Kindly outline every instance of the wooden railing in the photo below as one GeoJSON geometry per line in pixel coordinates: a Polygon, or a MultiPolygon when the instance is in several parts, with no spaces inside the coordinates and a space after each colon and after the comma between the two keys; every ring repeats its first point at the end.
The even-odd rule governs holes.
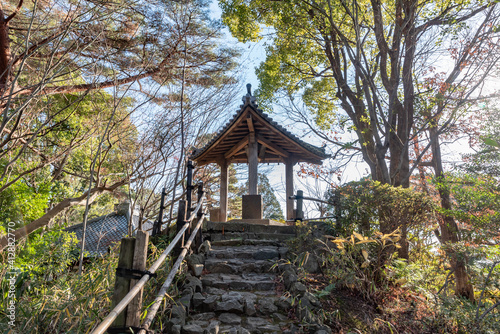
{"type": "MultiPolygon", "coordinates": [[[[123,297],[116,301],[114,308],[92,332],[92,334],[99,334],[104,333],[113,326],[114,331],[146,334],[150,327],[162,302],[166,295],[166,293],[179,269],[183,260],[193,243],[197,244],[201,244],[201,228],[205,215],[203,211],[203,204],[205,200],[205,193],[203,190],[203,182],[198,185],[198,200],[195,209],[190,208],[184,200],[179,201],[179,211],[177,221],[177,234],[169,245],[147,271],[142,268],[136,269],[133,265],[128,268],[117,268],[117,278],[126,276],[125,284],[134,279],[134,274],[138,280],[134,284],[130,283],[130,287],[123,297]],[[142,324],[138,326],[140,322],[140,311],[142,307],[142,290],[145,285],[172,252],[179,254],[166,279],[156,297],[154,301],[148,309],[147,315],[142,324]],[[121,313],[128,307],[126,316],[121,313]],[[185,219],[186,213],[190,214],[189,218],[185,219]],[[120,316],[120,322],[116,322],[120,316]],[[189,239],[184,243],[186,237],[189,239]],[[141,275],[140,279],[136,275],[141,275]],[[136,303],[139,298],[140,302],[136,303]]],[[[144,252],[147,252],[148,233],[139,231],[135,241],[136,245],[146,245],[144,252]]],[[[128,261],[121,261],[123,254],[127,253],[122,246],[120,254],[119,265],[128,261]]],[[[115,286],[115,295],[124,289],[115,286]]],[[[145,253],[141,260],[145,263],[145,253]]],[[[128,262],[135,262],[136,255],[133,255],[134,261],[128,262]]],[[[133,239],[131,238],[123,238],[122,245],[125,239],[133,239]]],[[[128,253],[132,253],[129,249],[128,253]]],[[[190,184],[190,189],[193,189],[190,184]]]]}

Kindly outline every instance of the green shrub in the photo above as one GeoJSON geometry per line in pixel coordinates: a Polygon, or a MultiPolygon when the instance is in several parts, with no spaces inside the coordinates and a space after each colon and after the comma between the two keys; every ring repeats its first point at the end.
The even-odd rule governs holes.
{"type": "Polygon", "coordinates": [[[347,238],[340,238],[330,237],[326,243],[323,243],[326,251],[325,256],[326,274],[332,284],[334,284],[338,287],[346,287],[358,291],[366,299],[371,299],[378,293],[379,289],[384,288],[388,282],[385,268],[387,263],[391,262],[393,258],[393,254],[387,255],[387,248],[396,248],[400,246],[396,245],[400,238],[400,232],[397,230],[389,234],[383,234],[380,232],[375,232],[372,236],[368,237],[355,232],[347,238]]]}
{"type": "Polygon", "coordinates": [[[401,246],[400,255],[406,258],[410,257],[411,249],[418,250],[425,245],[421,244],[422,233],[428,234],[433,232],[429,228],[434,224],[435,205],[430,197],[425,194],[409,188],[395,187],[375,181],[364,180],[350,183],[336,189],[332,189],[327,192],[328,202],[337,204],[337,208],[332,208],[337,218],[337,229],[340,235],[350,235],[355,231],[368,236],[375,231],[379,231],[388,234],[399,228],[401,235],[401,246]]]}

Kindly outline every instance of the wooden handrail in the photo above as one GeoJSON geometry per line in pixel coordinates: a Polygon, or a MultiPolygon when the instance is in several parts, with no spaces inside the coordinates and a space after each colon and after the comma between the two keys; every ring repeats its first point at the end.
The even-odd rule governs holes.
{"type": "MultiPolygon", "coordinates": [[[[92,333],[93,334],[103,334],[116,318],[126,307],[137,294],[149,279],[151,275],[145,274],[128,293],[115,307],[108,315],[92,333]]],[[[148,271],[154,274],[159,267],[164,261],[173,249],[189,226],[189,223],[186,223],[179,232],[173,240],[165,250],[149,269],[148,271]]]]}
{"type": "Polygon", "coordinates": [[[191,222],[194,219],[202,205],[205,198],[205,192],[204,192],[193,212],[191,214],[187,220],[187,222],[191,222]]]}
{"type": "MultiPolygon", "coordinates": [[[[191,215],[166,249],[148,270],[151,274],[145,274],[130,290],[125,296],[113,309],[106,317],[90,334],[101,334],[105,332],[117,317],[128,305],[141,290],[150,278],[156,271],[181,239],[186,231],[189,227],[191,222],[196,216],[205,198],[205,194],[204,192],[199,200],[197,206],[191,215]]],[[[188,242],[184,247],[184,249],[181,254],[184,254],[183,258],[187,252],[204,218],[205,214],[203,214],[200,219],[188,242]]],[[[168,277],[172,274],[173,270],[179,259],[174,265],[168,277]]],[[[172,279],[178,271],[178,267],[173,274],[172,279]]]]}
{"type": "Polygon", "coordinates": [[[205,213],[203,213],[198,222],[191,235],[178,258],[157,295],[156,299],[152,305],[148,310],[148,314],[143,323],[139,332],[139,334],[146,334],[162,302],[165,297],[166,293],[179,269],[183,260],[187,253],[192,243],[195,238],[197,233],[201,226],[205,216],[205,213]]]}

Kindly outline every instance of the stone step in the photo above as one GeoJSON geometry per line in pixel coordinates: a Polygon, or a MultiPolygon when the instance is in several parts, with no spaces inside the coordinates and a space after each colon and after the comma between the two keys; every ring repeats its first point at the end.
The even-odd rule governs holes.
{"type": "Polygon", "coordinates": [[[296,237],[296,234],[266,233],[242,232],[224,232],[224,234],[220,233],[214,233],[204,234],[204,240],[209,240],[212,244],[221,241],[226,241],[233,242],[233,240],[240,241],[250,240],[277,241],[285,242],[296,237]]]}
{"type": "Polygon", "coordinates": [[[217,333],[221,334],[228,333],[226,334],[267,333],[284,333],[290,326],[291,322],[287,320],[281,321],[278,319],[263,317],[244,317],[229,313],[223,313],[216,318],[208,320],[192,320],[182,327],[182,333],[189,334],[217,333]]]}
{"type": "Polygon", "coordinates": [[[206,287],[206,292],[202,293],[197,293],[193,298],[193,305],[195,310],[199,311],[220,313],[223,312],[230,312],[238,314],[243,314],[248,316],[263,315],[267,315],[275,313],[279,310],[286,311],[289,305],[283,298],[278,298],[273,291],[264,291],[260,290],[251,292],[245,291],[226,291],[222,289],[213,287],[206,287]]]}
{"type": "Polygon", "coordinates": [[[257,239],[243,239],[239,238],[241,239],[229,239],[219,240],[211,242],[212,247],[213,246],[236,246],[249,245],[270,246],[274,246],[281,247],[285,244],[282,242],[277,240],[257,239]]]}
{"type": "Polygon", "coordinates": [[[211,273],[220,273],[229,274],[248,273],[252,272],[259,273],[266,273],[271,272],[274,268],[275,261],[264,260],[244,259],[229,259],[225,260],[217,258],[208,258],[205,262],[205,270],[211,273]]]}
{"type": "Polygon", "coordinates": [[[244,300],[256,300],[260,298],[269,297],[275,297],[276,295],[275,291],[271,290],[265,290],[243,291],[230,291],[223,289],[212,287],[205,287],[204,289],[204,293],[212,295],[217,295],[222,297],[222,295],[235,293],[239,294],[243,296],[244,300]]]}
{"type": "MultiPolygon", "coordinates": [[[[280,248],[275,246],[263,246],[245,245],[243,246],[234,247],[232,246],[222,246],[212,247],[208,255],[208,258],[214,258],[226,260],[231,259],[242,259],[265,260],[276,260],[280,258],[280,248]]],[[[281,249],[281,251],[286,251],[286,249],[281,249]]]]}
{"type": "Polygon", "coordinates": [[[204,288],[207,287],[213,287],[223,289],[237,290],[239,291],[244,290],[248,291],[259,290],[273,290],[275,287],[275,280],[276,276],[274,274],[256,273],[244,273],[240,275],[230,274],[212,273],[201,276],[201,280],[204,288]]]}
{"type": "Polygon", "coordinates": [[[191,321],[182,327],[182,334],[199,334],[210,333],[227,334],[278,333],[283,333],[290,325],[291,321],[281,321],[267,318],[251,317],[243,317],[230,313],[223,313],[216,319],[209,321],[191,321]],[[217,326],[218,331],[214,331],[217,326]]]}
{"type": "Polygon", "coordinates": [[[227,291],[219,288],[211,287],[206,287],[204,293],[196,293],[193,300],[195,307],[192,312],[200,312],[191,314],[187,322],[182,328],[182,333],[227,333],[234,328],[238,329],[237,333],[266,333],[270,332],[283,333],[289,328],[292,323],[286,315],[291,304],[285,301],[290,297],[277,297],[274,291],[265,291],[259,290],[251,292],[245,291],[227,291]]]}

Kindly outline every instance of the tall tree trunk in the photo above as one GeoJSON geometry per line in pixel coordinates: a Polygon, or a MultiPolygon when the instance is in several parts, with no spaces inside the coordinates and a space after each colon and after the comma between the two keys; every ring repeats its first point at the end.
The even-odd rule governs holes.
{"type": "Polygon", "coordinates": [[[8,23],[7,19],[4,15],[4,13],[0,8],[0,97],[4,95],[8,85],[11,70],[10,69],[10,58],[11,60],[10,51],[10,46],[8,34],[8,23]]]}
{"type": "MultiPolygon", "coordinates": [[[[403,85],[404,100],[397,115],[398,125],[396,132],[397,136],[396,146],[398,147],[398,156],[394,157],[391,151],[391,160],[396,160],[399,165],[396,166],[393,184],[405,188],[409,188],[410,184],[410,178],[409,143],[413,126],[414,110],[414,81],[412,73],[415,55],[415,47],[416,43],[415,30],[415,5],[411,2],[403,2],[402,6],[404,14],[404,23],[402,28],[404,37],[404,58],[401,78],[403,85]]],[[[407,238],[408,230],[407,221],[400,221],[399,224],[401,231],[401,239],[399,243],[401,247],[398,250],[399,257],[409,260],[409,243],[407,238]]]]}
{"type": "MultiPolygon", "coordinates": [[[[439,183],[438,190],[441,201],[441,207],[448,212],[453,209],[451,199],[449,186],[446,183],[442,161],[437,124],[433,123],[430,129],[431,148],[432,148],[435,176],[439,183]]],[[[446,247],[446,253],[450,260],[450,264],[454,270],[455,282],[455,291],[456,295],[465,297],[472,301],[474,300],[474,291],[465,267],[465,256],[458,253],[449,247],[446,247]]],[[[444,244],[453,244],[459,242],[459,228],[453,216],[443,213],[442,217],[439,221],[441,232],[441,242],[444,244]]]]}
{"type": "Polygon", "coordinates": [[[8,35],[9,31],[8,24],[10,20],[14,18],[21,8],[23,4],[23,0],[19,0],[18,4],[15,10],[8,16],[4,13],[1,3],[0,6],[0,97],[3,97],[10,82],[12,73],[11,64],[11,59],[10,40],[8,35]]]}

